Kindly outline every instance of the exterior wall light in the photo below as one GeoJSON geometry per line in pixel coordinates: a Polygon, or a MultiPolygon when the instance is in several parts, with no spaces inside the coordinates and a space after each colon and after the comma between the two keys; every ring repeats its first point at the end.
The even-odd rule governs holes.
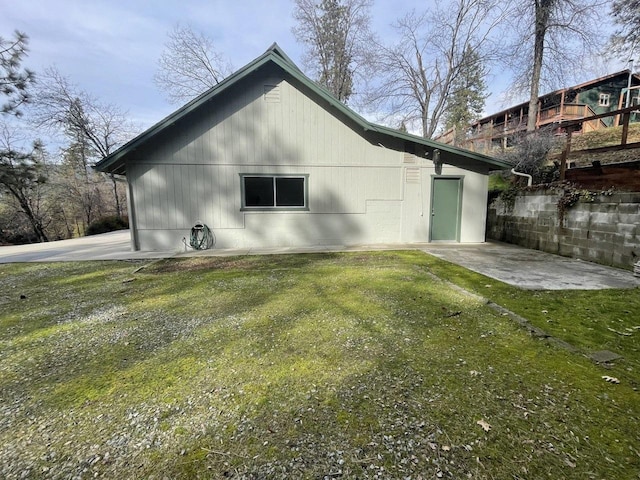
{"type": "Polygon", "coordinates": [[[442,173],[442,169],[443,163],[440,157],[440,153],[441,153],[439,149],[435,149],[433,152],[433,161],[436,175],[441,175],[442,173]]]}

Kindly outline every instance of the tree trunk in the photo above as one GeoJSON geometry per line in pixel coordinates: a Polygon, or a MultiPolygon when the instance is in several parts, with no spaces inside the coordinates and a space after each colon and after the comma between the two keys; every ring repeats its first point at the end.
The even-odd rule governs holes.
{"type": "Polygon", "coordinates": [[[32,209],[29,201],[26,195],[19,188],[15,188],[13,185],[5,184],[5,187],[18,203],[22,211],[26,216],[32,227],[34,233],[39,242],[49,242],[48,238],[44,231],[41,221],[37,218],[32,209]]]}
{"type": "Polygon", "coordinates": [[[549,23],[551,12],[557,0],[535,0],[535,21],[534,54],[532,75],[527,124],[527,132],[536,131],[538,111],[539,87],[543,62],[545,37],[549,23]]]}
{"type": "Polygon", "coordinates": [[[421,113],[422,132],[424,133],[422,135],[424,139],[425,138],[429,139],[430,137],[428,112],[423,110],[421,113]]]}
{"type": "Polygon", "coordinates": [[[27,202],[20,201],[23,211],[27,217],[38,240],[38,242],[47,242],[49,241],[41,222],[37,219],[27,202]]]}
{"type": "Polygon", "coordinates": [[[35,233],[36,233],[40,242],[48,242],[49,240],[43,229],[42,225],[38,222],[36,221],[33,225],[35,233]]]}
{"type": "Polygon", "coordinates": [[[65,227],[67,234],[67,238],[73,238],[73,231],[69,223],[69,219],[63,207],[62,211],[63,219],[64,219],[65,227]]]}

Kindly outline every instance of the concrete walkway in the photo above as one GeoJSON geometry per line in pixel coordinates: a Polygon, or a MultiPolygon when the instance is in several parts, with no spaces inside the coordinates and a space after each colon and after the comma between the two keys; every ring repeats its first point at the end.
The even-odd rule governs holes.
{"type": "Polygon", "coordinates": [[[102,260],[132,260],[198,256],[221,256],[352,251],[396,250],[405,249],[420,250],[498,280],[527,289],[583,289],[634,288],[640,286],[640,279],[633,276],[631,272],[549,254],[502,243],[490,242],[479,244],[403,244],[354,246],[242,249],[215,249],[204,251],[131,252],[129,230],[76,239],[29,245],[0,247],[0,263],[102,260]]]}
{"type": "Polygon", "coordinates": [[[129,229],[104,234],[59,241],[34,244],[0,247],[0,263],[31,262],[73,261],[96,260],[127,260],[131,259],[164,258],[173,256],[177,252],[135,252],[131,250],[131,241],[129,229]]]}
{"type": "Polygon", "coordinates": [[[594,290],[610,288],[629,288],[640,287],[640,278],[634,277],[631,271],[608,267],[585,261],[555,255],[498,242],[488,242],[482,244],[440,245],[430,244],[422,250],[433,255],[487,276],[524,289],[534,289],[557,290],[571,289],[594,290]]]}

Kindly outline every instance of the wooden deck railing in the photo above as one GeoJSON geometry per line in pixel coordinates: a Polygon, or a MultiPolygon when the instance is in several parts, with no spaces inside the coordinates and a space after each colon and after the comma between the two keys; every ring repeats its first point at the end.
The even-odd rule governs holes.
{"type": "MultiPolygon", "coordinates": [[[[597,115],[595,111],[587,104],[564,104],[561,110],[561,105],[557,105],[541,110],[538,122],[538,127],[553,123],[560,123],[569,120],[585,119],[597,115]]],[[[607,128],[608,125],[600,119],[584,121],[583,128],[583,132],[596,130],[600,128],[607,128]]]]}
{"type": "MultiPolygon", "coordinates": [[[[551,123],[557,123],[568,120],[580,119],[596,115],[596,113],[588,104],[566,104],[562,105],[558,104],[542,109],[539,114],[537,124],[538,128],[551,123]]],[[[505,122],[495,123],[488,123],[475,130],[468,140],[472,140],[478,138],[497,138],[506,136],[526,129],[528,117],[525,113],[521,118],[515,118],[505,122]]],[[[588,125],[588,131],[608,127],[603,121],[591,121],[588,125]]]]}
{"type": "MultiPolygon", "coordinates": [[[[627,108],[597,115],[587,104],[564,104],[564,111],[560,115],[560,105],[549,107],[540,112],[539,126],[555,124],[570,134],[576,131],[588,132],[604,128],[609,128],[603,119],[613,117],[611,125],[616,126],[623,125],[623,131],[620,145],[612,148],[637,148],[637,143],[627,147],[628,127],[631,115],[635,113],[640,121],[640,110],[638,105],[627,108]]],[[[525,115],[520,118],[515,118],[507,122],[486,124],[476,129],[460,143],[456,137],[455,128],[449,129],[438,137],[437,141],[466,148],[475,151],[480,144],[480,150],[488,150],[486,142],[503,139],[512,135],[526,130],[527,116],[525,115]]],[[[613,147],[600,147],[606,149],[610,149],[613,147]]],[[[598,149],[591,149],[588,151],[595,151],[598,149]]]]}
{"type": "Polygon", "coordinates": [[[619,150],[640,148],[640,142],[628,143],[629,124],[632,115],[640,115],[640,106],[634,106],[606,113],[569,121],[561,122],[560,125],[567,133],[565,148],[561,154],[560,179],[564,181],[567,164],[567,159],[571,151],[572,133],[580,130],[584,130],[583,124],[595,121],[602,121],[603,118],[614,117],[612,124],[616,126],[622,125],[621,136],[619,144],[580,150],[583,153],[600,153],[619,150]]]}

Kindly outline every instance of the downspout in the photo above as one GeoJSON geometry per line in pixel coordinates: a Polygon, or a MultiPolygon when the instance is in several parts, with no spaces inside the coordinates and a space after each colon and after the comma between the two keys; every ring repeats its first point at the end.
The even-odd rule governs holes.
{"type": "Polygon", "coordinates": [[[634,60],[632,59],[628,61],[629,67],[629,73],[627,89],[626,96],[625,108],[629,108],[630,104],[631,89],[633,73],[634,60]]]}
{"type": "Polygon", "coordinates": [[[532,186],[532,175],[527,174],[519,172],[516,171],[515,168],[512,168],[511,171],[512,174],[524,177],[528,178],[527,179],[527,186],[530,187],[532,186]]]}

